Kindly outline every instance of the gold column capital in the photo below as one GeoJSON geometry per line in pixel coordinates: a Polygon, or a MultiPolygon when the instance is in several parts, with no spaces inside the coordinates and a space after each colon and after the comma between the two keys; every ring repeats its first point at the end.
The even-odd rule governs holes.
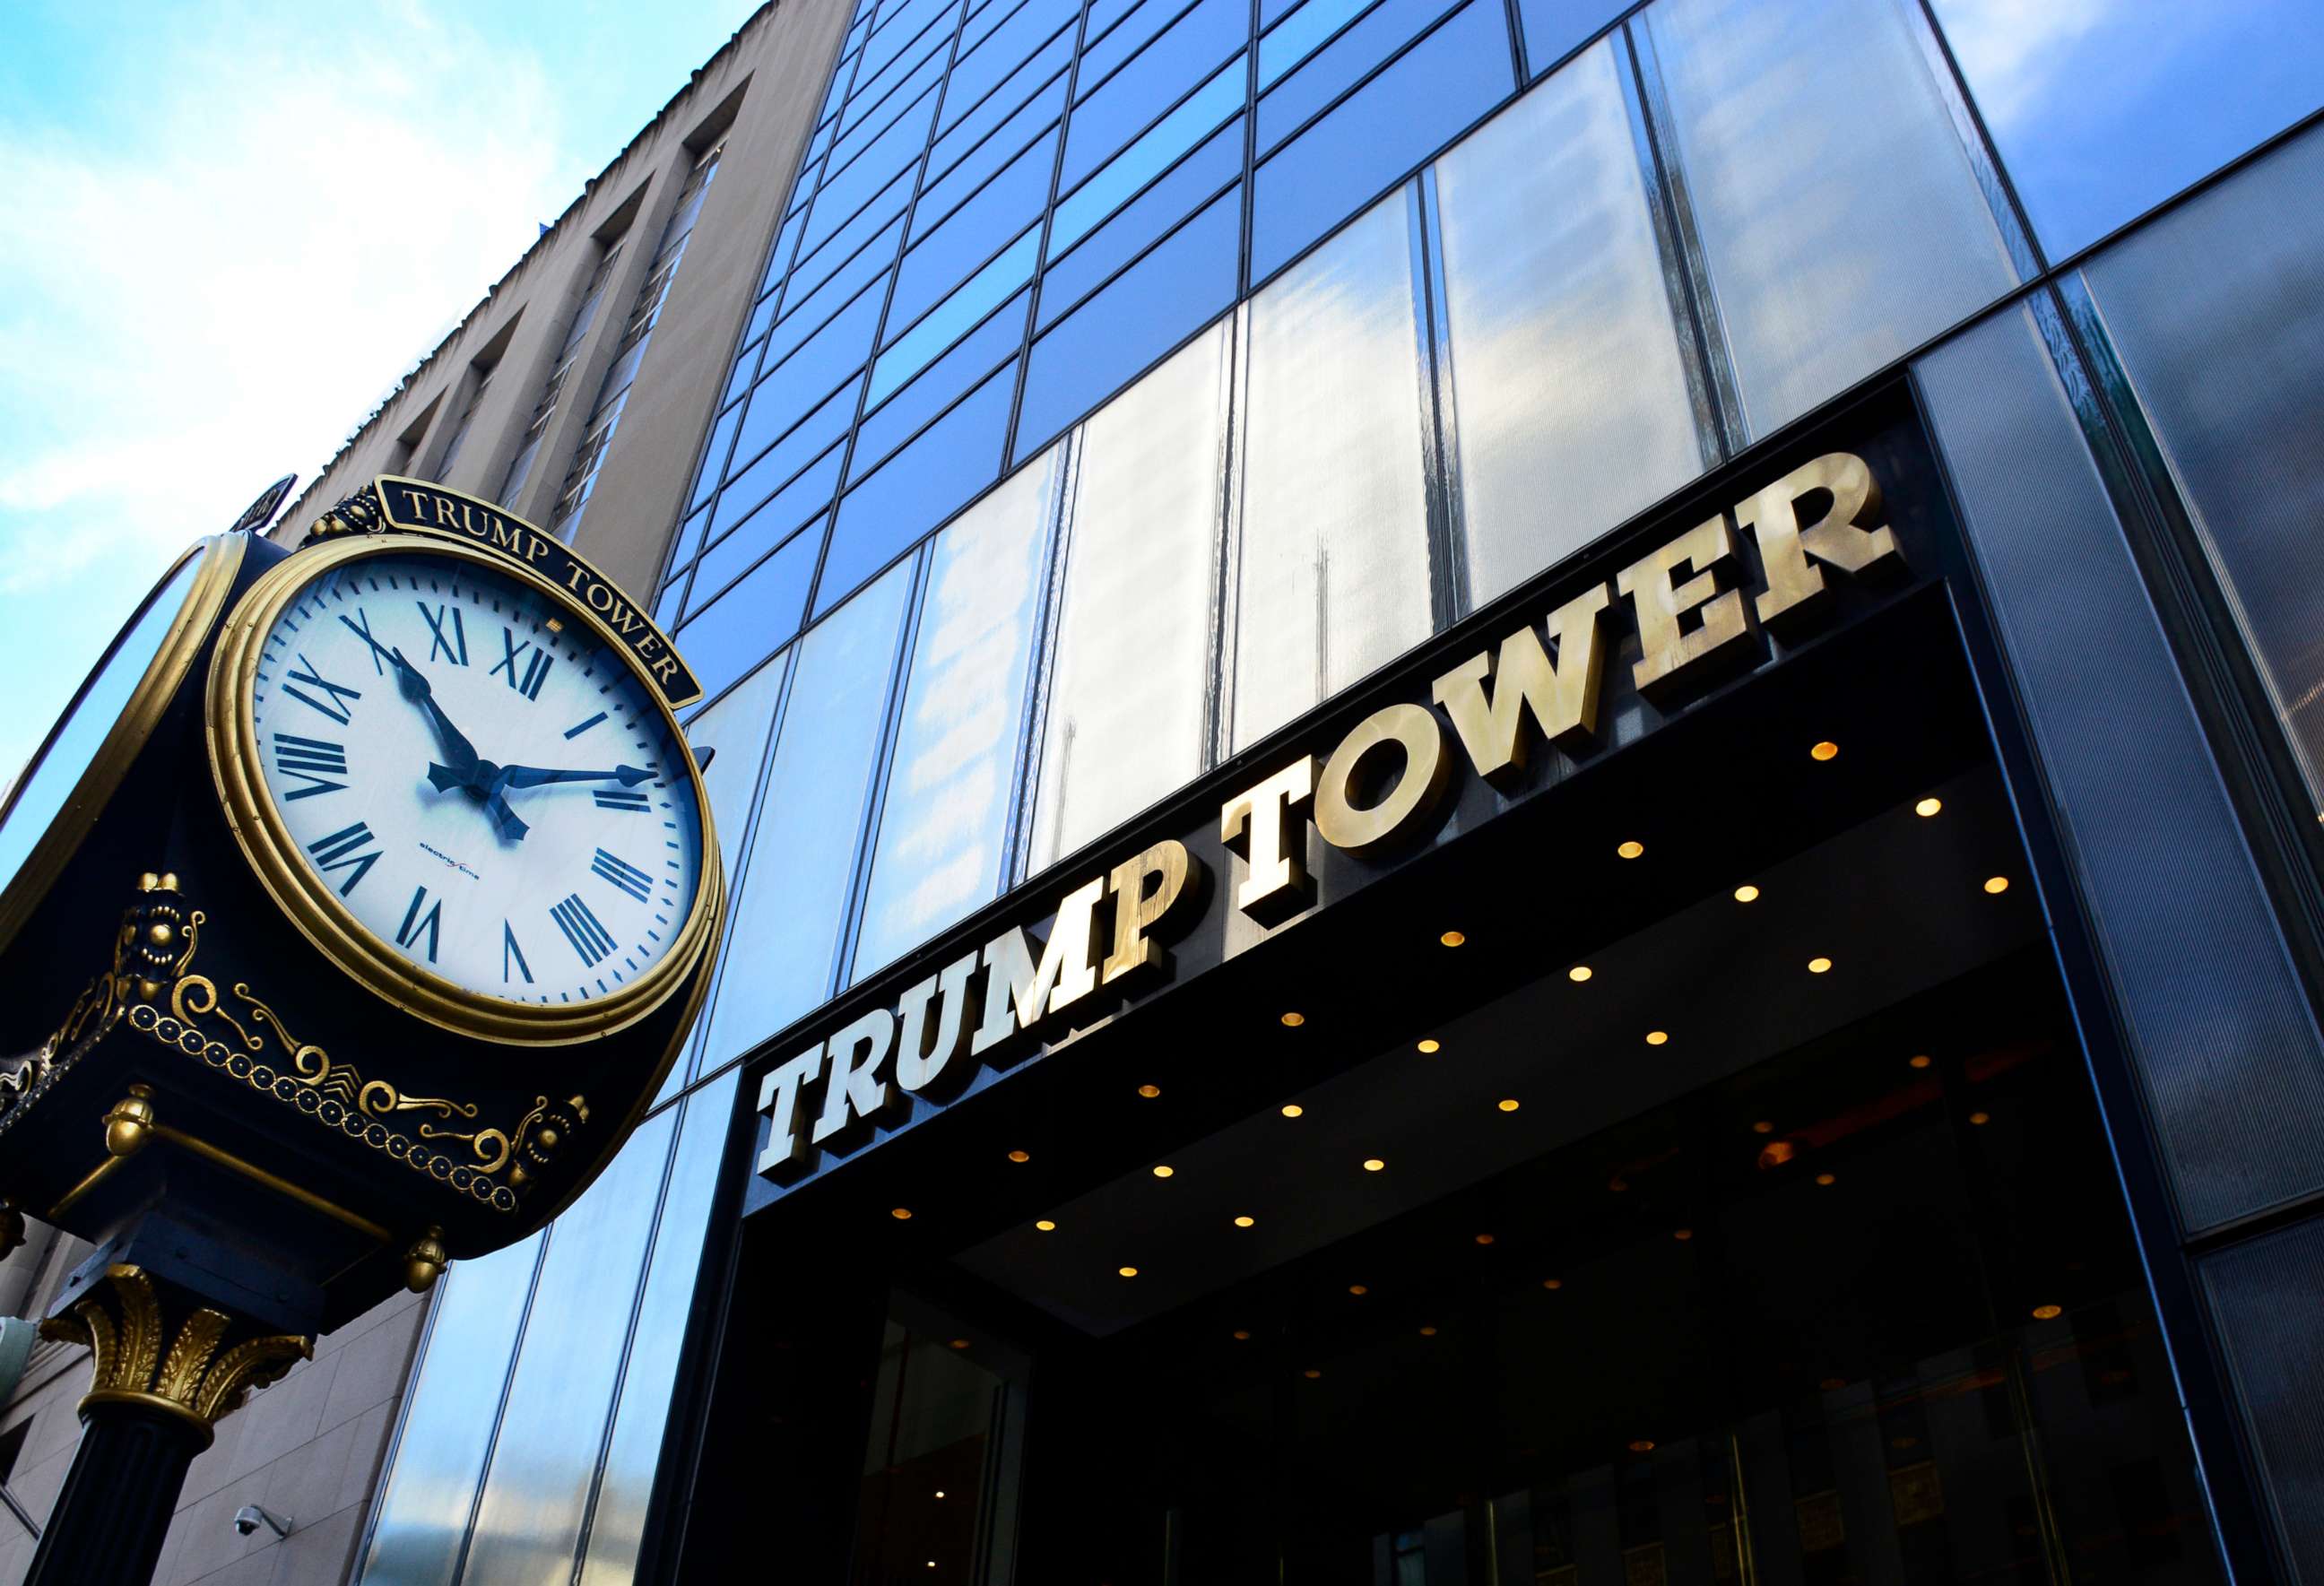
{"type": "Polygon", "coordinates": [[[213,1439],[216,1422],[241,1404],[247,1392],[276,1382],[300,1360],[312,1358],[311,1339],[286,1334],[247,1337],[220,1350],[237,1323],[227,1314],[206,1305],[181,1304],[164,1295],[143,1268],[118,1263],[107,1268],[95,1290],[72,1305],[69,1313],[42,1321],[40,1330],[43,1338],[82,1344],[92,1351],[92,1387],[78,1406],[85,1420],[92,1405],[134,1404],[180,1417],[198,1429],[204,1447],[213,1439]]]}

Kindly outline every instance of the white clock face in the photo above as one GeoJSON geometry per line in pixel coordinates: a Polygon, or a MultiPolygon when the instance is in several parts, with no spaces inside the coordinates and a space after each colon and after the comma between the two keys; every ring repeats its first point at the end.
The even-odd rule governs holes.
{"type": "Polygon", "coordinates": [[[375,937],[412,964],[475,993],[539,1004],[581,1003],[617,994],[657,964],[678,940],[701,883],[703,841],[690,761],[642,681],[595,635],[528,586],[466,560],[408,553],[364,558],[339,566],[303,590],[266,634],[254,673],[252,715],[263,786],[307,865],[375,937]]]}

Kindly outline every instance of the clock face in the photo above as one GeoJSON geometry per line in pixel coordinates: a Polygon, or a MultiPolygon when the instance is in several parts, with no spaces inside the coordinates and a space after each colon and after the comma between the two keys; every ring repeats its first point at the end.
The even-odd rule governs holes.
{"type": "Polygon", "coordinates": [[[592,629],[531,586],[476,559],[399,550],[337,562],[284,604],[257,644],[249,705],[260,784],[315,889],[326,890],[383,948],[468,992],[522,1004],[577,1005],[618,997],[659,969],[679,943],[703,882],[703,830],[693,761],[648,686],[592,629]]]}

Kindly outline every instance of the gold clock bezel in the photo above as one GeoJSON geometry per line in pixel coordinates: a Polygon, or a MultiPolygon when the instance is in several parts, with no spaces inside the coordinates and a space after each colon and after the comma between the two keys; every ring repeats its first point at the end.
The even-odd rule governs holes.
{"type": "Polygon", "coordinates": [[[82,682],[0,806],[0,822],[11,813],[40,765],[124,639],[149,612],[158,595],[196,558],[201,564],[161,645],[55,818],[29,849],[25,860],[0,893],[0,951],[5,951],[77,853],[185,679],[193,661],[216,625],[244,558],[248,537],[234,532],[200,539],[174,559],[126,620],[82,682]]]}
{"type": "Polygon", "coordinates": [[[229,826],[261,882],[289,919],[335,965],[383,1000],[444,1029],[491,1042],[546,1047],[574,1045],[624,1029],[658,1010],[699,964],[715,933],[722,881],[720,856],[706,788],[696,765],[684,767],[699,817],[702,866],[689,913],[665,954],[633,982],[604,998],[576,1004],[530,1004],[475,991],[410,962],[366,927],[307,863],[264,786],[254,716],[254,677],[267,635],[281,614],[319,578],[352,562],[389,555],[435,556],[495,574],[542,596],[570,621],[582,625],[625,668],[657,710],[678,748],[691,758],[684,731],[671,708],[609,627],[590,610],[530,569],[461,541],[410,533],[382,533],[312,546],[298,551],[258,579],[231,613],[220,635],[206,696],[207,736],[212,772],[229,826]]]}

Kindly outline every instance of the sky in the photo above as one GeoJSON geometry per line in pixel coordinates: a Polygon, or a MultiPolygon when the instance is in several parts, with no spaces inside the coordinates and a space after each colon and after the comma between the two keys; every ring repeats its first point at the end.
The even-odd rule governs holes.
{"type": "Polygon", "coordinates": [[[137,602],[186,545],[227,527],[270,482],[289,472],[311,481],[355,428],[754,9],[754,0],[328,0],[327,4],[10,0],[0,13],[0,788],[12,779],[137,602]]]}

